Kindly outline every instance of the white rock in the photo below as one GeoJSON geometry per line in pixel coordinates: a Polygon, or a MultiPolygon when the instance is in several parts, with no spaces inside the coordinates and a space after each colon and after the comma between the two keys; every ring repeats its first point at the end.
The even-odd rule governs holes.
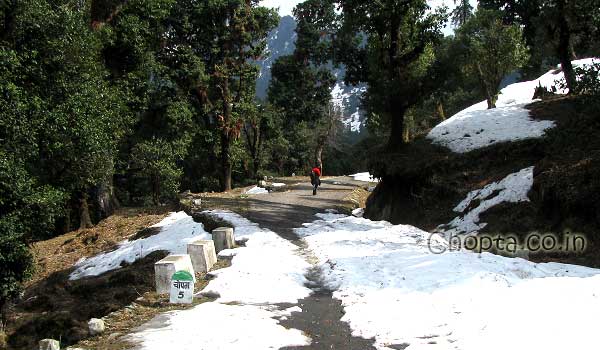
{"type": "Polygon", "coordinates": [[[105,325],[104,321],[100,319],[93,318],[88,321],[89,332],[91,336],[93,336],[101,334],[105,331],[105,325]]]}
{"type": "Polygon", "coordinates": [[[44,339],[40,341],[39,342],[39,350],[60,350],[60,345],[59,341],[51,339],[44,339]]]}

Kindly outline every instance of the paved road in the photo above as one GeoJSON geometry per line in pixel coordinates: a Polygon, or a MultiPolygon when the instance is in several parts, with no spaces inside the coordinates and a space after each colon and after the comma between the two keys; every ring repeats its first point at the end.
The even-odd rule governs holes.
{"type": "MultiPolygon", "coordinates": [[[[249,199],[250,207],[242,213],[247,219],[275,232],[299,246],[303,254],[309,262],[314,264],[316,260],[310,251],[294,233],[292,229],[300,227],[304,224],[316,220],[315,214],[344,205],[344,198],[348,196],[356,186],[366,184],[346,178],[339,178],[325,180],[320,188],[317,196],[313,196],[310,184],[299,184],[291,187],[291,191],[253,196],[249,199]]],[[[313,341],[310,346],[294,347],[286,347],[285,350],[308,349],[322,350],[326,349],[353,350],[366,350],[375,349],[372,345],[374,341],[352,336],[350,327],[340,320],[344,313],[340,301],[332,298],[332,291],[324,288],[321,278],[321,272],[316,266],[306,275],[309,282],[307,286],[314,291],[308,298],[298,301],[303,313],[293,313],[289,319],[280,323],[284,326],[304,331],[313,341]]]]}

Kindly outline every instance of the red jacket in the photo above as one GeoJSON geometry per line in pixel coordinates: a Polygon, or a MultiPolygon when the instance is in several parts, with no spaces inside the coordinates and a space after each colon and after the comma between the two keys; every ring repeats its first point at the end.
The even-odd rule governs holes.
{"type": "Polygon", "coordinates": [[[321,176],[321,172],[320,168],[316,167],[312,169],[312,172],[314,172],[316,176],[320,177],[321,176]]]}

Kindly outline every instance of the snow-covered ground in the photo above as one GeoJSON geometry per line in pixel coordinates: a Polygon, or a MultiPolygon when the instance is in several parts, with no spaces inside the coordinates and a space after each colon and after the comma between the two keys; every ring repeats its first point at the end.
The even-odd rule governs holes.
{"type": "Polygon", "coordinates": [[[517,173],[511,174],[499,182],[495,182],[488,185],[481,189],[470,192],[467,197],[453,209],[457,213],[462,214],[462,216],[457,217],[444,228],[446,237],[455,236],[461,234],[476,234],[488,224],[479,222],[480,215],[492,207],[502,203],[516,203],[529,201],[528,194],[533,185],[533,173],[534,167],[530,167],[520,171],[517,173]],[[475,201],[479,201],[477,207],[473,208],[467,212],[471,205],[475,201]]]}
{"type": "Polygon", "coordinates": [[[194,220],[184,212],[172,213],[172,214],[160,222],[152,227],[156,228],[160,228],[160,232],[153,236],[143,239],[121,242],[113,251],[97,255],[93,257],[81,259],[75,266],[75,270],[70,275],[70,280],[76,280],[84,277],[97,276],[109,271],[115,270],[121,267],[122,262],[132,263],[156,251],[167,251],[173,254],[185,254],[187,251],[187,244],[198,239],[212,239],[209,233],[204,230],[202,224],[194,222],[194,220]]]}
{"type": "MultiPolygon", "coordinates": [[[[326,284],[335,290],[334,297],[342,301],[345,311],[343,320],[349,323],[354,335],[374,339],[378,349],[390,349],[405,345],[407,349],[547,349],[596,349],[598,340],[595,321],[600,314],[600,270],[554,263],[540,264],[488,254],[479,254],[463,251],[448,251],[443,254],[434,254],[448,249],[447,241],[411,226],[375,222],[357,217],[328,213],[318,215],[321,219],[295,230],[319,261],[326,284]]],[[[309,345],[312,340],[297,330],[284,328],[276,321],[289,316],[297,307],[282,310],[275,304],[286,303],[293,305],[310,294],[305,276],[310,266],[300,254],[301,249],[275,234],[231,212],[212,211],[206,213],[234,224],[237,240],[247,240],[246,247],[226,251],[226,255],[232,256],[232,267],[212,272],[214,278],[201,293],[217,296],[216,302],[202,304],[190,309],[163,314],[127,337],[141,350],[162,350],[174,344],[182,350],[247,349],[277,349],[281,347],[309,345]]],[[[208,238],[202,226],[183,213],[174,213],[158,225],[163,229],[158,235],[141,240],[161,250],[171,249],[178,253],[189,239],[208,238]]],[[[524,192],[532,169],[527,168],[468,196],[456,209],[464,211],[472,200],[482,199],[484,203],[492,193],[507,200],[525,200],[524,192]]],[[[124,242],[112,254],[113,259],[140,259],[130,242],[124,242]]],[[[103,262],[109,259],[107,254],[86,260],[103,262]]],[[[92,270],[99,272],[107,267],[97,262],[92,270]]]]}
{"type": "Polygon", "coordinates": [[[136,343],[139,350],[163,350],[174,344],[178,349],[191,350],[277,349],[286,346],[300,346],[310,344],[310,339],[297,330],[284,328],[278,324],[276,319],[289,316],[292,311],[299,311],[298,307],[280,311],[275,303],[296,303],[310,294],[310,290],[304,286],[306,279],[304,275],[310,266],[298,253],[299,248],[269,230],[265,230],[236,214],[230,212],[212,211],[206,213],[227,221],[235,227],[235,240],[246,240],[246,247],[229,250],[224,254],[233,257],[231,267],[211,272],[214,278],[201,293],[218,297],[215,302],[202,304],[189,310],[172,312],[160,316],[128,338],[136,343]]]}
{"type": "Polygon", "coordinates": [[[264,188],[256,186],[254,186],[254,187],[246,191],[245,194],[250,195],[266,194],[270,193],[264,188]]]}
{"type": "Polygon", "coordinates": [[[336,290],[333,296],[341,300],[346,311],[343,320],[349,323],[355,335],[367,338],[375,337],[378,349],[387,349],[393,345],[407,346],[406,350],[425,349],[520,349],[596,349],[598,342],[595,321],[600,314],[600,270],[554,263],[537,264],[521,259],[510,259],[486,253],[481,254],[459,251],[435,254],[447,245],[436,236],[432,242],[428,233],[411,226],[398,225],[333,214],[321,214],[322,219],[297,230],[320,260],[327,283],[336,290]]]}
{"type": "MultiPolygon", "coordinates": [[[[564,79],[564,74],[557,67],[535,80],[512,84],[501,90],[495,109],[488,110],[486,101],[483,101],[464,110],[436,126],[427,136],[435,143],[444,146],[458,153],[464,153],[499,143],[542,137],[547,130],[555,126],[555,122],[543,120],[533,120],[525,106],[532,103],[536,87],[541,86],[548,88],[555,86],[556,81],[564,79]]],[[[583,60],[573,61],[574,66],[590,65],[595,59],[585,59],[583,60]]],[[[569,91],[557,89],[557,93],[565,93],[569,91]]]]}
{"type": "Polygon", "coordinates": [[[202,292],[211,295],[220,295],[219,302],[226,303],[234,302],[258,304],[265,303],[294,303],[310,294],[310,290],[304,286],[306,279],[304,275],[306,271],[310,266],[298,253],[298,247],[269,230],[260,229],[257,225],[238,215],[228,212],[209,212],[214,215],[233,224],[235,228],[236,239],[248,239],[245,247],[232,250],[234,255],[231,267],[215,271],[210,274],[216,276],[202,292]]]}
{"type": "Polygon", "coordinates": [[[287,346],[300,346],[310,344],[309,339],[298,330],[284,328],[272,317],[289,315],[290,312],[275,311],[263,306],[247,305],[229,305],[218,303],[204,303],[190,310],[171,312],[160,316],[149,324],[144,326],[141,331],[128,337],[131,342],[139,344],[138,349],[149,350],[164,350],[172,347],[182,350],[236,350],[259,349],[277,349],[287,346]]]}
{"type": "Polygon", "coordinates": [[[354,180],[358,181],[369,182],[379,182],[379,180],[375,178],[368,172],[364,172],[355,174],[351,175],[348,176],[352,177],[354,180]]]}

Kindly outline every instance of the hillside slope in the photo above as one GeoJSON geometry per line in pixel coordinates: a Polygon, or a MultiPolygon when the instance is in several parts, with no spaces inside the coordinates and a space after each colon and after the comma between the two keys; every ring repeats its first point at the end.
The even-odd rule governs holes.
{"type": "MultiPolygon", "coordinates": [[[[432,130],[426,138],[419,139],[396,153],[381,157],[373,164],[375,175],[384,178],[367,203],[366,217],[414,225],[429,231],[447,235],[500,235],[504,237],[517,237],[522,244],[532,232],[553,233],[559,242],[575,233],[584,235],[587,245],[584,252],[546,251],[528,252],[530,258],[537,261],[559,261],[600,267],[600,257],[595,253],[600,247],[600,202],[596,195],[600,189],[600,142],[597,136],[600,131],[600,112],[596,101],[588,98],[559,95],[541,101],[532,99],[536,85],[550,86],[563,75],[559,68],[533,81],[510,85],[502,91],[497,109],[489,110],[481,103],[464,110],[432,130]]],[[[588,60],[573,62],[577,64],[587,64],[588,60]]]]}

